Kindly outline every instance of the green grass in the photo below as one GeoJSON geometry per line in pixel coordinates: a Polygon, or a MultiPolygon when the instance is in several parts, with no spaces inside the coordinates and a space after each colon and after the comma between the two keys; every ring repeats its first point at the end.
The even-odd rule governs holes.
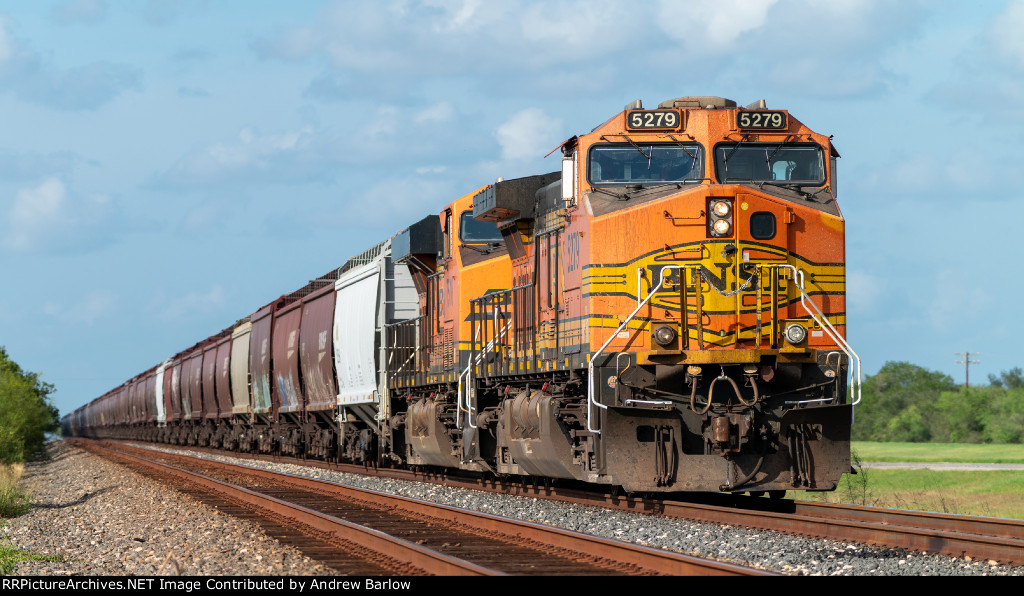
{"type": "Polygon", "coordinates": [[[45,556],[33,554],[18,549],[10,543],[4,542],[0,542],[0,575],[10,575],[13,571],[17,563],[25,561],[43,561],[58,562],[65,559],[60,556],[45,556]]]}
{"type": "Polygon", "coordinates": [[[9,466],[0,466],[0,518],[8,518],[20,515],[28,511],[31,506],[31,495],[22,489],[18,484],[23,471],[23,466],[19,464],[9,466]]]}
{"type": "Polygon", "coordinates": [[[851,503],[893,508],[1024,520],[1024,501],[1020,497],[1024,492],[1024,470],[992,471],[940,471],[924,469],[864,469],[858,464],[873,461],[1007,463],[1024,463],[1024,445],[1008,445],[886,443],[854,442],[853,447],[853,463],[860,473],[844,475],[837,490],[829,493],[799,493],[789,495],[796,498],[837,503],[851,503]]]}
{"type": "Polygon", "coordinates": [[[915,443],[901,443],[863,442],[857,441],[852,443],[852,447],[864,462],[946,462],[969,463],[1007,463],[1024,464],[1024,445],[1019,444],[1005,445],[981,444],[915,443]]]}
{"type": "Polygon", "coordinates": [[[790,493],[791,497],[819,501],[863,504],[881,507],[1015,519],[1024,519],[1024,503],[1019,496],[1024,493],[1024,471],[958,471],[862,469],[857,476],[845,475],[838,490],[831,493],[790,493]],[[857,485],[867,477],[866,487],[857,485]]]}
{"type": "MultiPolygon", "coordinates": [[[[9,466],[0,466],[0,518],[10,518],[26,513],[31,507],[31,494],[24,490],[19,484],[24,468],[20,463],[9,466]]],[[[0,541],[0,575],[8,575],[12,573],[16,564],[25,561],[64,561],[62,556],[46,556],[33,554],[19,549],[7,541],[0,541]]]]}

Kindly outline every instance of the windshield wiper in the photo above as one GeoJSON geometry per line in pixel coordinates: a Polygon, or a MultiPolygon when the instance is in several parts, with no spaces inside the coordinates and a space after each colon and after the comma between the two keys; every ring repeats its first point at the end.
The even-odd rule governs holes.
{"type": "MultiPolygon", "coordinates": [[[[728,162],[729,160],[746,140],[748,136],[744,135],[736,144],[729,153],[723,156],[723,161],[725,173],[725,180],[726,184],[731,179],[728,175],[728,162]]],[[[744,179],[736,179],[741,181],[744,179]]]]}
{"type": "Polygon", "coordinates": [[[468,248],[476,251],[482,254],[488,255],[498,249],[497,248],[501,246],[502,242],[492,242],[488,244],[488,248],[486,249],[481,248],[472,244],[462,243],[461,242],[460,247],[464,248],[468,248]]]}
{"type": "Polygon", "coordinates": [[[676,139],[674,135],[669,134],[667,136],[689,155],[694,161],[696,163],[697,159],[696,155],[690,151],[690,149],[685,146],[680,140],[676,139]]]}
{"type": "MultiPolygon", "coordinates": [[[[612,136],[619,136],[623,138],[632,146],[646,158],[650,161],[652,159],[652,155],[647,154],[638,144],[625,134],[617,133],[612,136]]],[[[601,138],[605,138],[604,136],[601,138]]]]}
{"type": "Polygon", "coordinates": [[[736,152],[742,144],[746,142],[747,137],[745,134],[736,144],[729,153],[724,156],[723,160],[727,166],[728,161],[736,152]]]}
{"type": "Polygon", "coordinates": [[[801,197],[812,201],[816,201],[816,195],[825,189],[820,189],[813,193],[808,193],[802,189],[806,186],[810,186],[810,184],[800,184],[789,182],[761,181],[759,184],[759,188],[766,184],[781,187],[798,193],[801,197]]]}
{"type": "Polygon", "coordinates": [[[774,157],[782,148],[784,146],[788,143],[792,135],[788,135],[775,149],[771,154],[766,156],[766,162],[771,169],[771,161],[774,157]]]}

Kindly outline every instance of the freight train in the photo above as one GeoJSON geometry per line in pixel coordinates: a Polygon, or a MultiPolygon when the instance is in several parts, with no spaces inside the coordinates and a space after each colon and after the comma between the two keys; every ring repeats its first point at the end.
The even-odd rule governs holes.
{"type": "Polygon", "coordinates": [[[811,130],[785,109],[768,109],[763,100],[745,107],[720,97],[682,97],[646,110],[638,99],[592,130],[562,142],[560,171],[492,183],[468,193],[331,271],[118,386],[62,419],[65,436],[127,439],[432,471],[453,470],[505,479],[575,480],[635,492],[725,491],[778,496],[789,490],[833,490],[850,467],[850,430],[860,385],[860,361],[846,340],[845,221],[836,202],[838,154],[829,137],[811,130]]]}

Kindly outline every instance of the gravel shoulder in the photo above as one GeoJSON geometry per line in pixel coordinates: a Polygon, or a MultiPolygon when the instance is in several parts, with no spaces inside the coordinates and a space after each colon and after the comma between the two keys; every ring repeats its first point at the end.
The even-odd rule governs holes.
{"type": "Polygon", "coordinates": [[[21,562],[12,570],[14,575],[254,575],[322,575],[331,571],[294,549],[267,536],[257,525],[230,517],[191,498],[95,456],[56,441],[49,445],[50,459],[26,465],[25,482],[33,494],[35,506],[29,513],[3,522],[0,539],[35,555],[58,555],[63,559],[58,562],[36,561],[21,562]]]}
{"type": "MultiPolygon", "coordinates": [[[[308,575],[333,573],[329,569],[266,536],[258,526],[228,516],[125,469],[57,441],[50,446],[53,459],[26,466],[27,479],[34,487],[36,506],[30,513],[8,521],[0,531],[0,538],[35,554],[64,556],[64,562],[24,562],[14,569],[16,575],[308,575]]],[[[492,514],[554,525],[595,535],[755,566],[792,575],[880,575],[884,576],[951,575],[1024,575],[1024,567],[1001,566],[990,562],[931,555],[787,535],[746,528],[669,519],[525,497],[515,497],[392,479],[379,479],[293,465],[239,460],[224,456],[194,455],[296,474],[477,510],[492,514]]]]}

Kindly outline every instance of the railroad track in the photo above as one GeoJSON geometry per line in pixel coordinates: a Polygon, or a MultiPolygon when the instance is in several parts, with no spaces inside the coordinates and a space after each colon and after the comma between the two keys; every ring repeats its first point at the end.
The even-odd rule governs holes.
{"type": "MultiPolygon", "coordinates": [[[[541,484],[497,482],[446,475],[434,476],[414,472],[383,469],[376,470],[363,467],[258,455],[243,455],[249,458],[312,466],[344,472],[439,483],[467,488],[570,502],[618,510],[782,532],[804,536],[908,550],[923,553],[996,561],[1003,564],[1024,565],[1024,521],[1004,519],[784,499],[780,500],[729,495],[696,496],[686,501],[623,495],[541,484]]],[[[203,450],[222,455],[219,451],[203,450]]]]}
{"type": "Polygon", "coordinates": [[[339,572],[363,575],[773,575],[764,571],[596,537],[545,526],[312,479],[131,447],[78,443],[84,449],[165,481],[186,484],[190,494],[231,514],[258,520],[274,537],[290,543],[339,572]]]}
{"type": "Polygon", "coordinates": [[[890,548],[900,548],[917,552],[996,561],[1003,564],[1024,565],[1024,521],[872,507],[793,500],[775,501],[744,497],[736,500],[739,504],[727,506],[664,501],[662,514],[704,521],[731,524],[843,541],[868,544],[890,548]]]}

